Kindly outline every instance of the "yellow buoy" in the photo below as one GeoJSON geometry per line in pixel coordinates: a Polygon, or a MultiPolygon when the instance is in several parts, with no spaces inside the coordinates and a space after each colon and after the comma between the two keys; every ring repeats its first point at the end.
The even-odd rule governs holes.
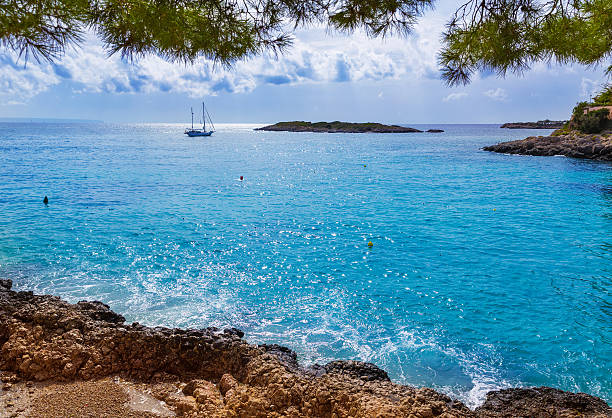
{"type": "Polygon", "coordinates": [[[362,165],[365,167],[366,167],[366,164],[362,165]]]}
{"type": "Polygon", "coordinates": [[[373,247],[373,245],[372,241],[369,241],[368,244],[369,247],[373,247]]]}

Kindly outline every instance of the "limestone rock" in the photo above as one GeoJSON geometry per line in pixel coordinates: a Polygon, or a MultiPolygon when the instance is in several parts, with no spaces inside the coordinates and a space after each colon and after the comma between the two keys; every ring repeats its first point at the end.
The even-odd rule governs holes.
{"type": "Polygon", "coordinates": [[[482,417],[505,417],[509,418],[521,416],[538,418],[559,417],[612,417],[612,409],[601,399],[582,393],[573,393],[547,387],[537,387],[533,388],[517,388],[488,392],[485,403],[475,411],[482,417]]]}
{"type": "Polygon", "coordinates": [[[446,417],[573,416],[580,413],[586,416],[606,416],[611,411],[604,401],[584,394],[573,394],[548,388],[514,389],[490,393],[486,403],[476,411],[471,411],[463,404],[431,389],[410,387],[391,382],[386,372],[372,364],[355,361],[334,361],[323,366],[303,367],[298,363],[296,352],[278,345],[253,346],[242,339],[243,333],[235,329],[220,330],[213,328],[190,330],[145,327],[139,324],[126,325],[123,317],[101,302],[80,302],[73,306],[56,297],[35,295],[31,292],[13,292],[10,281],[1,281],[0,286],[0,372],[0,378],[6,382],[22,379],[38,380],[89,381],[107,376],[126,376],[142,382],[159,382],[164,379],[188,382],[179,393],[176,386],[152,383],[161,398],[179,414],[190,417],[270,417],[293,416],[320,417],[446,417]]]}

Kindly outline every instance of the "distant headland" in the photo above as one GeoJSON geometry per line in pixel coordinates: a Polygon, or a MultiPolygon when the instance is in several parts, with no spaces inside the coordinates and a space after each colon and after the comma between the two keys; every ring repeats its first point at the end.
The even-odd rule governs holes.
{"type": "Polygon", "coordinates": [[[569,157],[607,161],[612,161],[612,85],[609,85],[590,102],[579,102],[573,109],[571,119],[548,136],[533,136],[522,140],[503,142],[495,145],[484,147],[483,150],[501,153],[541,156],[552,156],[561,155],[569,157]]]}
{"type": "Polygon", "coordinates": [[[504,142],[494,145],[484,147],[483,150],[501,153],[540,156],[551,156],[562,155],[567,157],[608,161],[612,161],[612,136],[606,134],[602,135],[589,135],[573,132],[566,134],[561,134],[556,131],[553,135],[545,137],[541,136],[536,137],[532,136],[522,140],[504,142]]]}
{"type": "Polygon", "coordinates": [[[0,117],[0,123],[46,123],[53,124],[76,123],[95,123],[97,124],[105,122],[101,120],[79,119],[52,118],[36,118],[14,117],[0,117]]]}
{"type": "Polygon", "coordinates": [[[288,122],[279,122],[275,124],[257,128],[254,130],[271,131],[306,132],[341,133],[403,133],[424,132],[417,129],[395,125],[388,125],[377,123],[356,123],[335,121],[331,122],[317,122],[313,123],[304,121],[292,121],[288,122]]]}
{"type": "Polygon", "coordinates": [[[517,129],[558,129],[563,127],[568,121],[560,121],[542,120],[535,122],[522,122],[504,123],[500,128],[517,129]]]}

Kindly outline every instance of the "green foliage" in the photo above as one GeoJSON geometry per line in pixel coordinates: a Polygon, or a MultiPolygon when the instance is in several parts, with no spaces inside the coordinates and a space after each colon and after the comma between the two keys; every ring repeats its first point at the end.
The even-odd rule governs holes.
{"type": "Polygon", "coordinates": [[[290,122],[279,122],[273,125],[267,126],[263,128],[258,128],[258,130],[283,131],[310,132],[350,132],[354,133],[381,132],[389,133],[394,132],[422,132],[411,128],[404,127],[397,125],[387,125],[379,123],[368,122],[364,123],[344,122],[340,121],[324,122],[288,121],[290,122]]]}
{"type": "Polygon", "coordinates": [[[90,4],[88,0],[57,1],[49,0],[32,1],[22,0],[0,0],[0,42],[3,46],[19,51],[27,57],[30,53],[37,59],[55,59],[63,53],[68,44],[81,42],[83,31],[87,24],[90,4]]]}
{"type": "Polygon", "coordinates": [[[584,101],[582,102],[577,103],[572,112],[572,120],[575,120],[583,115],[585,111],[590,105],[588,102],[584,101]]]}
{"type": "Polygon", "coordinates": [[[119,53],[128,59],[154,53],[168,60],[191,63],[201,56],[226,64],[267,51],[275,53],[283,52],[291,43],[290,29],[314,23],[324,23],[333,29],[349,32],[361,27],[372,36],[382,36],[393,33],[407,34],[416,20],[434,0],[187,0],[0,0],[0,44],[23,55],[51,61],[57,59],[69,45],[80,43],[87,28],[94,30],[103,41],[111,54],[119,53]]]}
{"type": "Polygon", "coordinates": [[[288,122],[277,122],[274,126],[286,128],[291,127],[305,127],[319,129],[335,129],[339,130],[352,129],[361,129],[366,130],[379,129],[393,127],[400,127],[397,125],[385,125],[378,123],[369,122],[363,123],[343,122],[339,121],[325,122],[317,122],[295,121],[290,121],[288,122]]]}
{"type": "Polygon", "coordinates": [[[598,65],[610,60],[612,49],[612,0],[470,0],[459,8],[449,23],[443,39],[444,45],[439,57],[443,77],[450,85],[468,83],[473,73],[495,71],[500,77],[510,72],[519,74],[528,69],[536,62],[578,63],[588,65],[598,65]]]}
{"type": "MultiPolygon", "coordinates": [[[[31,55],[37,59],[55,60],[70,46],[79,44],[87,30],[93,30],[105,44],[110,53],[119,53],[128,59],[154,53],[168,60],[191,63],[201,56],[226,64],[267,51],[279,54],[292,44],[291,30],[312,24],[322,24],[331,29],[349,33],[360,28],[373,37],[391,34],[409,35],[418,18],[434,4],[436,0],[0,0],[0,44],[27,57],[31,55]]],[[[520,73],[536,62],[579,63],[589,65],[610,64],[612,49],[612,0],[468,0],[454,14],[448,24],[439,58],[443,78],[450,84],[468,83],[473,73],[493,71],[502,76],[509,72],[520,73]]],[[[607,71],[612,76],[612,64],[607,71]]]]}
{"type": "Polygon", "coordinates": [[[564,126],[556,130],[551,133],[551,136],[561,136],[568,135],[571,131],[571,129],[569,127],[569,123],[566,123],[564,126]]]}
{"type": "Polygon", "coordinates": [[[603,91],[597,95],[594,99],[592,103],[595,106],[608,106],[612,105],[612,85],[606,85],[603,91]]]}
{"type": "MultiPolygon", "coordinates": [[[[234,11],[229,13],[223,11],[223,4],[215,2],[187,1],[180,2],[136,0],[109,0],[92,16],[97,31],[112,53],[120,52],[124,56],[130,57],[156,53],[167,59],[185,62],[192,62],[201,55],[224,62],[229,62],[258,52],[261,45],[257,42],[259,33],[255,27],[234,11]]],[[[283,37],[269,40],[281,48],[285,45],[283,37]]]]}
{"type": "Polygon", "coordinates": [[[70,45],[78,44],[88,28],[93,29],[104,42],[110,53],[121,53],[123,57],[131,58],[149,54],[157,54],[171,61],[192,62],[199,56],[204,56],[226,64],[268,49],[280,51],[290,44],[290,38],[282,31],[281,22],[268,11],[266,15],[267,21],[263,22],[255,17],[249,18],[241,3],[214,0],[0,0],[0,43],[26,56],[33,55],[36,59],[55,60],[70,45]]]}
{"type": "Polygon", "coordinates": [[[607,124],[609,113],[609,109],[601,109],[589,112],[582,118],[582,122],[580,128],[581,131],[587,133],[600,133],[604,128],[607,124]]]}
{"type": "Polygon", "coordinates": [[[580,102],[575,106],[570,124],[570,128],[586,133],[592,134],[595,133],[599,133],[609,125],[610,121],[609,119],[610,113],[608,109],[601,109],[585,113],[585,111],[590,105],[586,102],[580,102]]]}

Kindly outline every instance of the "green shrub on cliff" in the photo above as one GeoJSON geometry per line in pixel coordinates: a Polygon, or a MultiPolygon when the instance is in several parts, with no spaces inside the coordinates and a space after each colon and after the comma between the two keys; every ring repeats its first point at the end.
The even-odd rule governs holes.
{"type": "Polygon", "coordinates": [[[609,109],[602,109],[594,111],[588,113],[583,117],[581,127],[581,131],[587,133],[600,133],[606,126],[608,121],[609,113],[609,109]]]}
{"type": "Polygon", "coordinates": [[[568,126],[568,130],[580,130],[581,122],[584,115],[585,110],[589,107],[589,103],[585,101],[576,104],[572,112],[572,116],[568,126]]]}
{"type": "Polygon", "coordinates": [[[591,105],[586,102],[580,102],[575,106],[570,124],[570,128],[586,133],[592,134],[595,133],[599,133],[607,127],[609,126],[610,122],[608,109],[601,109],[589,112],[585,114],[585,110],[591,105]]]}
{"type": "Polygon", "coordinates": [[[588,134],[599,133],[606,129],[612,129],[612,121],[609,109],[600,109],[595,111],[587,112],[590,107],[605,106],[612,106],[612,84],[607,84],[599,94],[590,103],[585,101],[577,103],[573,110],[571,120],[567,126],[567,130],[576,130],[588,134]]]}
{"type": "Polygon", "coordinates": [[[584,101],[582,102],[577,103],[573,110],[572,115],[572,119],[577,119],[575,118],[579,117],[584,114],[584,111],[590,106],[591,106],[588,102],[584,101]]]}

